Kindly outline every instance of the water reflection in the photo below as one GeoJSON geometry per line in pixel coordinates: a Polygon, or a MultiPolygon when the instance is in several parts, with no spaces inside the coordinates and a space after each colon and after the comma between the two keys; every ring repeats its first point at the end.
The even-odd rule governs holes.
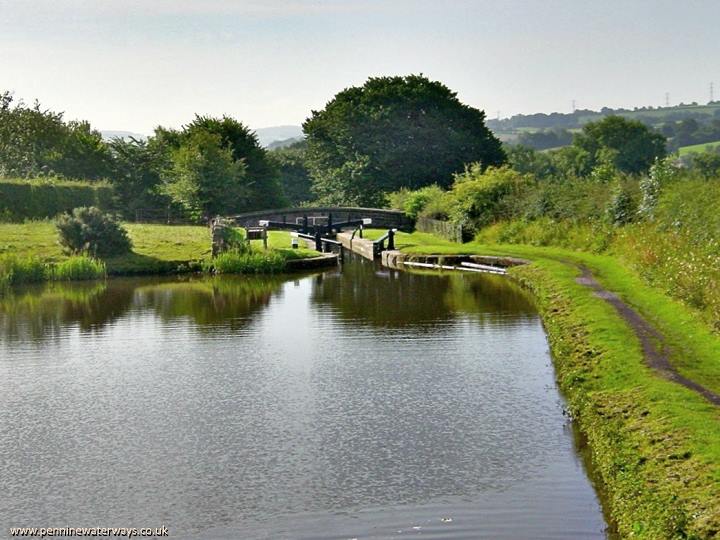
{"type": "Polygon", "coordinates": [[[320,306],[331,307],[336,314],[351,323],[363,325],[369,324],[381,327],[400,327],[445,320],[451,315],[460,313],[472,316],[479,320],[488,319],[496,320],[509,316],[516,319],[525,316],[536,317],[536,312],[529,294],[502,276],[456,273],[405,272],[387,269],[376,265],[366,263],[348,265],[340,272],[316,276],[311,300],[320,306]]]}
{"type": "Polygon", "coordinates": [[[573,450],[540,323],[528,295],[507,280],[495,276],[403,274],[350,259],[342,270],[310,276],[109,280],[95,284],[53,285],[16,291],[0,300],[0,377],[12,391],[0,393],[0,454],[3,460],[0,524],[107,523],[135,526],[166,524],[175,538],[387,538],[420,525],[425,538],[602,538],[603,521],[596,499],[573,450]],[[438,521],[441,516],[453,516],[452,526],[438,521]]]}
{"type": "Polygon", "coordinates": [[[258,277],[229,276],[180,280],[142,279],[114,279],[106,282],[54,283],[12,290],[0,297],[0,335],[7,341],[40,341],[57,339],[63,328],[76,326],[83,332],[96,332],[113,323],[130,311],[150,310],[164,321],[183,319],[191,320],[201,329],[238,329],[252,320],[253,315],[267,306],[272,296],[281,294],[281,288],[288,278],[270,276],[258,277]]]}

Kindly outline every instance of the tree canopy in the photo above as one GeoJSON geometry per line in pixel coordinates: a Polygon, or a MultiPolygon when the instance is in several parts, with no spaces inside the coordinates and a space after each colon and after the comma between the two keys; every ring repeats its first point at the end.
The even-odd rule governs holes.
{"type": "Polygon", "coordinates": [[[384,203],[385,193],[405,187],[414,189],[436,183],[444,187],[451,186],[454,173],[462,171],[466,163],[479,162],[484,167],[501,164],[506,160],[500,142],[485,125],[485,113],[460,102],[456,94],[440,82],[432,81],[421,75],[371,78],[361,87],[351,87],[337,94],[322,111],[314,111],[303,125],[307,141],[307,165],[313,178],[313,189],[323,202],[337,204],[371,205],[384,203]]]}
{"type": "Polygon", "coordinates": [[[0,175],[24,177],[47,175],[58,175],[70,178],[79,178],[94,180],[106,177],[109,171],[110,155],[100,133],[92,129],[89,123],[82,121],[65,122],[63,114],[43,109],[36,101],[32,107],[27,105],[22,101],[15,101],[11,93],[3,91],[0,95],[0,175]]]}
{"type": "Polygon", "coordinates": [[[163,173],[165,183],[163,191],[175,202],[183,207],[194,218],[208,217],[234,211],[249,197],[249,185],[245,182],[247,171],[244,161],[233,159],[232,150],[223,144],[219,135],[202,130],[198,130],[184,139],[183,144],[172,151],[172,166],[163,173]]]}
{"type": "Polygon", "coordinates": [[[632,174],[646,173],[656,159],[666,157],[666,140],[663,135],[652,131],[639,121],[631,120],[618,116],[610,116],[600,121],[586,124],[581,133],[576,136],[572,145],[587,152],[593,165],[609,160],[620,171],[632,174]]]}
{"type": "Polygon", "coordinates": [[[176,150],[188,144],[195,144],[198,134],[203,133],[215,136],[220,147],[228,149],[231,160],[242,162],[245,172],[241,179],[236,176],[236,180],[244,182],[243,198],[225,203],[232,205],[235,211],[239,211],[262,208],[282,207],[285,201],[279,181],[278,171],[265,149],[261,147],[254,132],[237,120],[227,116],[219,118],[204,116],[196,116],[194,120],[178,131],[161,128],[156,129],[156,137],[160,142],[176,150]]]}

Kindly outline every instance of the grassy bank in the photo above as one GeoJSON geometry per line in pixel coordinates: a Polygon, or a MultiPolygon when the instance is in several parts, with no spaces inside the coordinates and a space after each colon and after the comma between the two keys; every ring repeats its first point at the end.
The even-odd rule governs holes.
{"type": "Polygon", "coordinates": [[[57,263],[45,262],[36,257],[28,258],[21,258],[11,255],[0,255],[0,293],[7,287],[47,281],[73,281],[97,279],[105,277],[107,273],[105,262],[83,256],[76,256],[70,257],[57,263]]]}
{"type": "MultiPolygon", "coordinates": [[[[121,256],[109,258],[104,261],[108,275],[164,274],[202,270],[204,261],[211,256],[210,236],[207,226],[178,226],[128,223],[123,225],[127,230],[133,243],[133,252],[121,256]]],[[[0,223],[0,256],[11,256],[20,261],[36,261],[40,264],[59,265],[70,258],[63,252],[57,240],[57,234],[53,221],[34,221],[22,223],[0,223]]],[[[305,258],[317,255],[316,251],[302,248],[292,250],[290,233],[282,231],[270,231],[268,246],[276,256],[284,261],[295,258],[305,258]]],[[[253,246],[260,249],[260,243],[255,241],[253,246]]]]}
{"type": "MultiPolygon", "coordinates": [[[[646,365],[638,337],[612,306],[575,280],[579,276],[578,263],[587,266],[605,288],[616,293],[661,332],[670,351],[671,363],[681,374],[716,392],[720,391],[720,341],[701,314],[649,285],[633,267],[612,256],[583,253],[561,248],[471,243],[462,245],[449,243],[424,234],[397,234],[398,248],[414,254],[478,254],[519,256],[534,263],[511,270],[511,274],[535,293],[552,348],[558,380],[578,425],[587,436],[597,470],[605,485],[609,510],[622,536],[653,539],[672,538],[720,538],[720,411],[696,393],[666,379],[646,365]]],[[[382,231],[368,231],[367,237],[378,237],[382,231]]]]}

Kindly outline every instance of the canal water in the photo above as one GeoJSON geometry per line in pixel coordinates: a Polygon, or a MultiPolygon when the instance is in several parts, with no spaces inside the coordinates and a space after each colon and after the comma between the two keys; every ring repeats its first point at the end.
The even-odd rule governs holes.
{"type": "Polygon", "coordinates": [[[173,539],[343,539],[428,538],[555,539],[606,538],[604,519],[563,410],[541,322],[529,296],[504,277],[483,275],[424,275],[390,271],[353,259],[340,270],[302,277],[252,278],[117,279],[101,284],[54,284],[17,291],[0,298],[0,538],[12,527],[167,527],[173,539]]]}

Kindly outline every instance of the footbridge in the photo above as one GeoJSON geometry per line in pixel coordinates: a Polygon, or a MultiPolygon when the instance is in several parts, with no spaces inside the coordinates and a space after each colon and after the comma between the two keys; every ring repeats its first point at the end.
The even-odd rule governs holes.
{"type": "Polygon", "coordinates": [[[296,236],[320,252],[337,251],[342,258],[343,249],[348,249],[370,259],[378,258],[384,249],[394,249],[393,239],[395,230],[411,231],[414,223],[403,212],[383,209],[352,207],[301,207],[259,211],[223,217],[236,226],[250,230],[258,228],[293,231],[296,236]],[[362,240],[363,227],[387,229],[388,233],[376,241],[362,240]]]}
{"type": "Polygon", "coordinates": [[[400,211],[371,208],[353,207],[299,207],[258,211],[240,214],[226,217],[234,222],[237,227],[257,227],[262,222],[268,222],[279,228],[279,224],[285,224],[287,229],[297,229],[306,234],[313,234],[318,230],[325,234],[353,227],[354,223],[360,222],[364,219],[370,219],[373,228],[388,229],[393,228],[405,231],[411,231],[413,227],[413,221],[400,211]]]}

